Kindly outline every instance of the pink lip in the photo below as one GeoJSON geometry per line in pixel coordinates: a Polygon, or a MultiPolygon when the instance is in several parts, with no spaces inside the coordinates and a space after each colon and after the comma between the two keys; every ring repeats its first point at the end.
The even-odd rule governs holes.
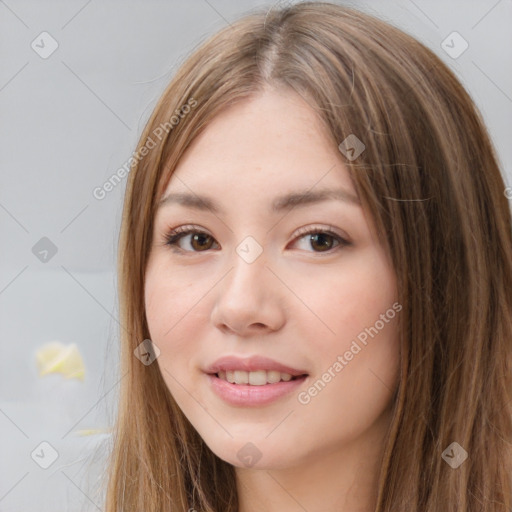
{"type": "Polygon", "coordinates": [[[253,406],[264,405],[272,402],[298,388],[307,379],[306,375],[287,382],[283,381],[276,383],[258,386],[254,385],[243,385],[233,384],[219,378],[215,374],[211,375],[206,375],[214,392],[224,400],[230,404],[236,406],[253,406]]]}
{"type": "Polygon", "coordinates": [[[221,371],[233,370],[255,371],[259,370],[276,371],[283,373],[287,373],[293,376],[300,376],[308,373],[304,370],[296,369],[282,364],[274,360],[261,356],[254,356],[247,358],[242,358],[234,356],[225,356],[218,359],[204,370],[207,374],[215,374],[221,371]]]}
{"type": "Polygon", "coordinates": [[[241,358],[234,356],[225,356],[218,359],[204,370],[214,392],[229,404],[237,406],[255,406],[268,404],[289,393],[303,384],[308,375],[306,371],[290,367],[268,358],[261,356],[254,356],[247,358],[241,358]],[[232,371],[236,370],[253,371],[261,370],[276,371],[289,374],[297,378],[287,381],[258,386],[254,385],[233,384],[215,376],[219,371],[232,371]]]}

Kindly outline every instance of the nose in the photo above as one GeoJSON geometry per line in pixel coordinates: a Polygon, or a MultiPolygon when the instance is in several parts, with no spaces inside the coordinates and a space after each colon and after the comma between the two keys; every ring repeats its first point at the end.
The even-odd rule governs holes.
{"type": "Polygon", "coordinates": [[[217,295],[211,315],[211,321],[216,327],[224,332],[241,336],[262,335],[279,330],[285,322],[285,300],[281,283],[267,267],[267,262],[263,254],[250,264],[234,252],[233,264],[231,269],[215,289],[217,295]]]}

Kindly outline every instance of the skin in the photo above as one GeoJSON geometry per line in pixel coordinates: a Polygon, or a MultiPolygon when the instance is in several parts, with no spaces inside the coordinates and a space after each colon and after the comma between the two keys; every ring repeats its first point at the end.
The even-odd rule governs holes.
{"type": "Polygon", "coordinates": [[[384,327],[306,404],[300,403],[297,394],[308,390],[347,351],[360,332],[373,325],[396,301],[396,278],[388,257],[378,243],[371,220],[358,203],[332,199],[278,213],[268,212],[272,198],[294,191],[342,188],[356,196],[343,156],[328,137],[311,107],[293,91],[268,89],[249,100],[230,106],[214,119],[181,160],[165,191],[204,194],[216,200],[226,212],[214,214],[171,202],[157,211],[145,287],[146,313],[152,339],[161,352],[157,362],[168,387],[184,414],[217,456],[235,466],[241,511],[371,511],[376,499],[377,478],[399,373],[398,315],[384,323],[384,327]],[[301,388],[267,405],[247,407],[229,405],[213,392],[202,370],[220,356],[237,354],[242,357],[259,354],[309,373],[301,388]],[[184,235],[178,243],[181,254],[165,243],[169,230],[189,223],[206,232],[207,237],[193,243],[193,235],[184,235]],[[254,238],[264,251],[250,264],[236,253],[236,248],[248,235],[254,238]],[[250,468],[241,462],[236,454],[248,441],[255,445],[262,457],[250,468]],[[343,246],[330,236],[316,243],[297,229],[313,227],[317,234],[330,229],[351,243],[343,246]]]}

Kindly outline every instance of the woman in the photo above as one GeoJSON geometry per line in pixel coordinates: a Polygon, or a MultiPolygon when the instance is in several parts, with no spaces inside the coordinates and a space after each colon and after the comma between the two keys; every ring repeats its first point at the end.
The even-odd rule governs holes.
{"type": "Polygon", "coordinates": [[[494,151],[478,111],[456,78],[432,52],[403,32],[356,10],[327,3],[308,2],[247,16],[212,37],[185,62],[159,101],[141,137],[127,185],[119,250],[121,317],[127,333],[122,340],[122,388],[110,468],[106,510],[187,511],[321,510],[326,511],[431,512],[448,511],[509,512],[512,508],[512,372],[512,244],[510,211],[494,151]]]}

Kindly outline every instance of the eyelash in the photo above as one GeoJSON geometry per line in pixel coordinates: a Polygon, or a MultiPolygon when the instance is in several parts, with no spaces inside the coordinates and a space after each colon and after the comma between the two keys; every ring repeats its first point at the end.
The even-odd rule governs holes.
{"type": "MultiPolygon", "coordinates": [[[[181,226],[172,230],[165,235],[165,245],[169,246],[173,251],[181,253],[196,253],[208,252],[211,248],[204,251],[186,250],[180,248],[177,244],[182,237],[191,234],[201,234],[213,238],[213,237],[203,230],[191,225],[184,226],[181,226]]],[[[299,229],[295,238],[302,238],[307,235],[312,234],[326,234],[334,238],[338,243],[338,245],[325,251],[311,251],[318,254],[327,253],[331,253],[338,249],[351,245],[350,242],[331,230],[316,226],[299,229]]]]}

